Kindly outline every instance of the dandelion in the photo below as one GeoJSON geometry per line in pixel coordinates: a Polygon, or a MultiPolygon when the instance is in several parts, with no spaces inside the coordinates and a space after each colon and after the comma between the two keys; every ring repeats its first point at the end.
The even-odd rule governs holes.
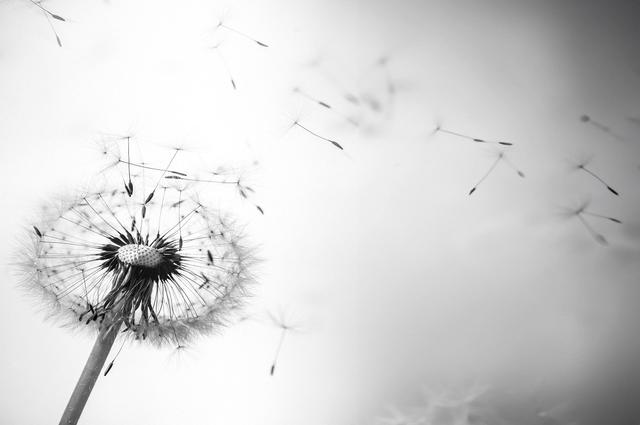
{"type": "MultiPolygon", "coordinates": [[[[232,314],[242,303],[252,279],[250,271],[254,258],[231,219],[205,206],[199,200],[196,182],[168,181],[164,178],[177,154],[177,149],[165,168],[143,167],[158,178],[151,187],[145,187],[143,179],[131,173],[132,184],[109,183],[99,190],[90,191],[63,201],[57,208],[46,207],[44,217],[30,231],[31,244],[20,253],[20,263],[25,285],[41,294],[66,323],[97,330],[98,337],[61,420],[60,424],[76,424],[98,376],[117,337],[148,342],[157,346],[172,345],[180,347],[197,336],[217,331],[231,319],[232,314]]],[[[113,366],[113,360],[104,371],[105,376],[113,366]]],[[[127,169],[135,165],[126,160],[127,169]]]]}

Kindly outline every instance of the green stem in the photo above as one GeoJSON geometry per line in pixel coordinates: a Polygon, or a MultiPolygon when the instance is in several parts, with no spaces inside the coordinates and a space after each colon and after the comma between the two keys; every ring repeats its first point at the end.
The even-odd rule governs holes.
{"type": "Polygon", "coordinates": [[[61,425],[76,425],[97,379],[103,367],[116,338],[121,326],[122,321],[118,321],[108,326],[105,326],[101,329],[80,377],[59,423],[61,425]]]}

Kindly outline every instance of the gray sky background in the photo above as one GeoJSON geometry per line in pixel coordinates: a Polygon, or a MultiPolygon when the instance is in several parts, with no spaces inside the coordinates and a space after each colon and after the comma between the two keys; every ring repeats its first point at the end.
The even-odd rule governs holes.
{"type": "Polygon", "coordinates": [[[43,14],[27,1],[5,0],[0,3],[0,176],[2,255],[0,295],[0,418],[3,423],[43,424],[58,421],[92,344],[90,336],[57,327],[18,288],[10,266],[11,256],[42,202],[90,182],[100,166],[99,133],[134,133],[141,145],[186,145],[207,167],[228,164],[244,167],[267,214],[259,217],[248,204],[232,203],[264,260],[251,310],[260,319],[265,311],[285,307],[305,329],[286,340],[275,377],[267,375],[279,333],[264,320],[250,320],[197,343],[181,356],[143,346],[126,346],[108,377],[98,380],[80,423],[227,424],[366,424],[386,407],[420,398],[420,387],[438,373],[475,376],[491,380],[513,371],[570,380],[601,360],[602,348],[630,336],[638,292],[640,124],[628,119],[640,116],[639,6],[619,1],[290,1],[86,1],[50,0],[44,5],[69,21],[54,24],[64,45],[59,48],[43,14]],[[513,141],[506,157],[527,175],[523,180],[502,162],[471,197],[466,194],[493,162],[497,149],[432,131],[436,124],[481,138],[513,141]],[[597,244],[575,218],[567,220],[562,211],[590,198],[592,212],[618,217],[624,224],[589,220],[610,242],[608,248],[597,244]],[[591,167],[622,194],[617,198],[587,174],[571,171],[571,161],[592,157],[591,167]],[[292,92],[296,86],[363,122],[359,128],[292,92]],[[343,98],[343,89],[383,99],[383,111],[355,107],[343,98]],[[309,127],[342,143],[344,152],[289,125],[297,115],[309,127]],[[264,49],[214,26],[225,13],[227,24],[268,43],[264,49]],[[616,139],[578,120],[583,113],[610,127],[623,139],[616,139]],[[232,90],[222,59],[211,47],[217,44],[239,88],[232,90]],[[395,96],[386,100],[386,71],[395,87],[395,96]],[[387,56],[387,68],[375,64],[387,56]]]}

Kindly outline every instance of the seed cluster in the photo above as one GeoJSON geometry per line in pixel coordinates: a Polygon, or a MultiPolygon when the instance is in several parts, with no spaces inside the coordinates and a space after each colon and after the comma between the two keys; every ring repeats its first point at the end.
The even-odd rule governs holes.
{"type": "Polygon", "coordinates": [[[34,226],[33,246],[23,252],[25,280],[53,303],[56,312],[71,314],[76,325],[101,327],[113,320],[121,320],[125,334],[159,344],[184,344],[193,336],[214,331],[228,320],[228,316],[242,304],[252,279],[248,269],[253,259],[231,221],[204,206],[198,199],[197,193],[186,190],[183,182],[172,180],[169,186],[158,186],[156,197],[134,191],[140,186],[132,183],[133,191],[119,188],[87,194],[67,202],[59,209],[45,208],[45,218],[34,226]],[[135,200],[136,194],[146,201],[135,200]]]}
{"type": "Polygon", "coordinates": [[[156,249],[147,245],[135,244],[128,244],[119,248],[117,252],[118,259],[125,264],[148,268],[152,268],[156,267],[162,263],[164,258],[162,254],[156,249]]]}

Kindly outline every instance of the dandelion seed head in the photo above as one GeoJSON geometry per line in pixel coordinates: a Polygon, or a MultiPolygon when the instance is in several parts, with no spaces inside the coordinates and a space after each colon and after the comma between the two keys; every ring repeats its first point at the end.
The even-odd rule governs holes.
{"type": "Polygon", "coordinates": [[[182,345],[198,335],[215,331],[231,321],[233,313],[241,307],[253,280],[251,270],[255,259],[233,219],[214,209],[203,206],[195,183],[164,181],[154,188],[151,181],[160,181],[162,172],[149,170],[146,177],[146,185],[132,174],[134,193],[131,197],[117,179],[103,188],[73,196],[56,205],[43,208],[40,220],[29,229],[30,241],[19,253],[19,263],[25,285],[42,296],[53,307],[51,311],[75,326],[99,328],[120,320],[123,324],[123,334],[159,345],[182,345]]]}

